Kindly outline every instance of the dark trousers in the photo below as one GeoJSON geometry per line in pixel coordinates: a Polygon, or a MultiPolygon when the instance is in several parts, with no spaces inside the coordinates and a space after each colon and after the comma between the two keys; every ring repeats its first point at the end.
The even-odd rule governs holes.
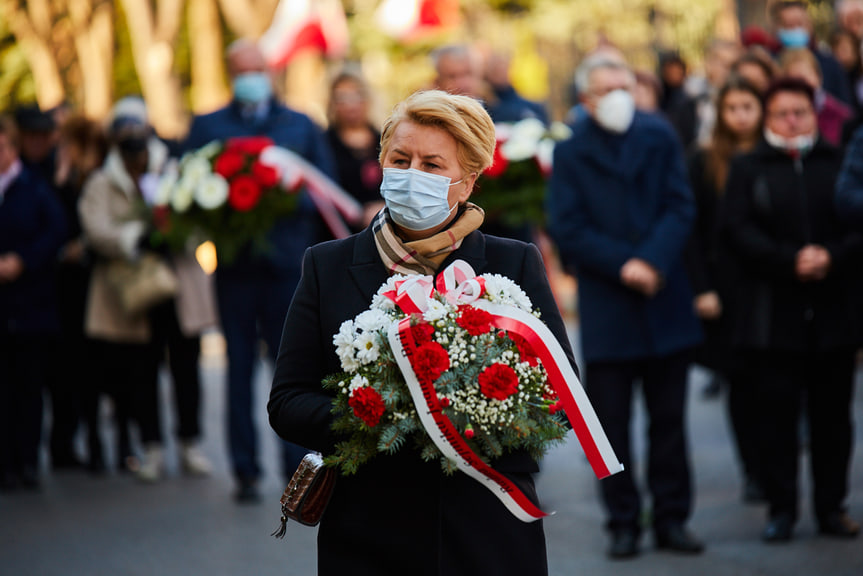
{"type": "Polygon", "coordinates": [[[739,361],[725,373],[728,384],[728,395],[727,399],[728,413],[739,459],[746,479],[761,483],[760,474],[761,462],[758,448],[759,418],[756,393],[751,371],[744,360],[742,353],[739,361]]]}
{"type": "Polygon", "coordinates": [[[38,460],[42,421],[42,390],[45,383],[45,364],[57,360],[47,356],[49,338],[44,336],[0,334],[0,483],[15,482],[23,475],[34,477],[38,471],[38,460]]]}
{"type": "MultiPolygon", "coordinates": [[[[255,417],[253,390],[254,365],[260,353],[259,340],[263,339],[267,348],[267,355],[274,364],[278,351],[285,318],[299,277],[283,276],[263,266],[249,266],[241,270],[220,268],[216,273],[217,298],[222,329],[226,342],[228,362],[228,421],[230,454],[234,475],[243,479],[257,479],[261,473],[255,417]]],[[[296,445],[282,442],[282,474],[289,477],[296,468],[306,451],[296,445]]]]}
{"type": "Polygon", "coordinates": [[[661,530],[672,524],[682,524],[688,519],[691,509],[692,496],[685,427],[686,388],[690,354],[679,353],[666,357],[629,361],[587,363],[585,376],[586,390],[616,454],[625,467],[624,471],[601,481],[600,486],[604,504],[607,510],[609,529],[640,529],[641,499],[633,474],[634,468],[630,445],[630,427],[632,398],[636,382],[640,380],[649,420],[647,482],[653,501],[653,529],[661,530]]]}
{"type": "Polygon", "coordinates": [[[201,388],[199,368],[200,348],[200,336],[187,336],[183,334],[178,321],[175,302],[171,300],[154,308],[149,315],[151,326],[153,353],[155,357],[156,385],[148,390],[148,405],[150,410],[159,408],[158,385],[158,367],[166,356],[171,375],[174,405],[177,425],[177,437],[184,441],[190,441],[200,437],[201,388]]]}
{"type": "Polygon", "coordinates": [[[796,520],[798,513],[798,473],[800,450],[798,429],[802,395],[806,392],[810,435],[810,455],[815,515],[819,520],[830,514],[841,510],[848,490],[848,477],[852,443],[851,403],[854,373],[854,350],[826,351],[769,351],[754,353],[752,357],[760,419],[760,451],[763,486],[768,499],[770,516],[789,515],[796,520]]]}

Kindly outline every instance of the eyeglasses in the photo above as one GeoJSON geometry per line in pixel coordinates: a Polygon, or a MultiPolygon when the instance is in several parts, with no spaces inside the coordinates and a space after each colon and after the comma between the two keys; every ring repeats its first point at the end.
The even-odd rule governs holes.
{"type": "Polygon", "coordinates": [[[813,112],[811,108],[794,108],[796,109],[778,110],[770,111],[768,114],[769,117],[775,119],[785,119],[791,117],[797,120],[802,119],[812,114],[813,112]]]}

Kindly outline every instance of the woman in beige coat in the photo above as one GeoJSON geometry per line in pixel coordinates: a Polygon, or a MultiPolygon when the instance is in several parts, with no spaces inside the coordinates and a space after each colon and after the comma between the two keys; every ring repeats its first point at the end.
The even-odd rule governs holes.
{"type": "Polygon", "coordinates": [[[184,471],[199,475],[207,475],[212,467],[194,443],[199,435],[200,387],[198,368],[201,331],[217,324],[211,281],[191,254],[165,255],[177,278],[177,292],[174,298],[139,315],[131,316],[125,312],[108,279],[110,263],[116,260],[134,261],[141,256],[149,233],[144,207],[148,178],[154,178],[150,169],[160,166],[166,155],[164,146],[151,136],[151,131],[142,115],[118,104],[109,132],[112,145],[103,167],[92,176],[85,186],[79,206],[83,230],[95,261],[88,298],[85,325],[87,335],[99,341],[103,351],[101,358],[106,387],[114,392],[115,407],[120,417],[130,409],[139,429],[140,439],[144,447],[144,458],[135,472],[144,481],[158,481],[163,469],[163,459],[158,394],[158,367],[167,346],[169,350],[179,437],[182,443],[181,462],[184,471]]]}

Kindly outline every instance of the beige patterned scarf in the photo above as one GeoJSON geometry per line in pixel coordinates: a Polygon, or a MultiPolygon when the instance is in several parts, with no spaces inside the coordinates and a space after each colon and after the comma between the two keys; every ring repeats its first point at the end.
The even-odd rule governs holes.
{"type": "Polygon", "coordinates": [[[450,253],[460,247],[464,237],[480,227],[484,219],[484,211],[477,205],[467,202],[465,207],[449,227],[428,238],[405,242],[396,234],[387,210],[382,210],[377,216],[373,224],[374,239],[379,254],[390,274],[423,274],[434,275],[440,265],[450,253]]]}

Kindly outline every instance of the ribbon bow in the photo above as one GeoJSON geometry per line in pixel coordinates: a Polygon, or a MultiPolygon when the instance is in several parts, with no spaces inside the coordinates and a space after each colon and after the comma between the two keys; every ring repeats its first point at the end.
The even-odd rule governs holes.
{"type": "Polygon", "coordinates": [[[391,300],[407,314],[422,314],[429,309],[429,302],[433,299],[435,291],[444,296],[447,302],[454,305],[463,305],[472,303],[481,297],[485,290],[485,279],[481,277],[477,278],[474,270],[468,263],[462,260],[456,260],[439,275],[436,282],[431,275],[416,275],[395,283],[395,289],[382,294],[391,300]]]}

